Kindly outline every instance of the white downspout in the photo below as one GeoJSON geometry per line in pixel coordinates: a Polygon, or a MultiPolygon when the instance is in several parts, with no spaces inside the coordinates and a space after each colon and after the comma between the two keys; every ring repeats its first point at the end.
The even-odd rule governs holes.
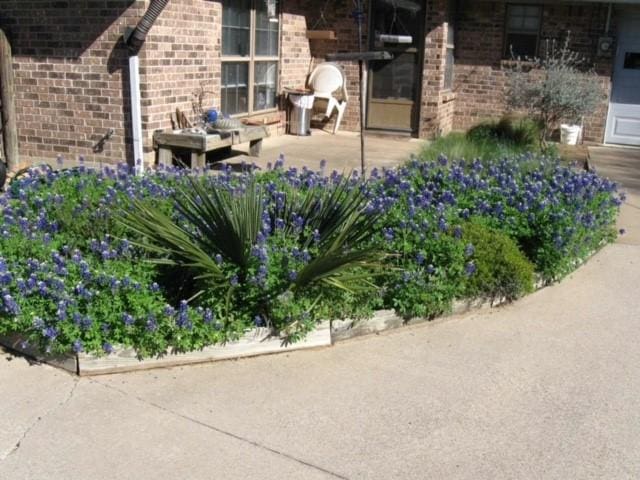
{"type": "Polygon", "coordinates": [[[131,108],[132,136],[133,143],[134,163],[135,173],[141,176],[144,172],[144,160],[141,109],[140,78],[139,59],[139,55],[130,55],[129,60],[130,94],[131,108]]]}

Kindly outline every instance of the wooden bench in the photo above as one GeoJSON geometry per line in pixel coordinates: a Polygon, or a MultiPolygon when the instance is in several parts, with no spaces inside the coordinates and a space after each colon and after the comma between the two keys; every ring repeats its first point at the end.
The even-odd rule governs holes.
{"type": "Polygon", "coordinates": [[[153,135],[154,146],[158,151],[158,163],[165,165],[171,165],[173,161],[173,150],[187,150],[191,151],[190,162],[190,168],[204,168],[206,164],[206,156],[207,152],[249,142],[249,156],[260,156],[263,138],[270,136],[267,128],[263,126],[247,126],[238,129],[228,130],[221,130],[216,133],[205,134],[187,132],[180,133],[157,131],[153,135]]]}

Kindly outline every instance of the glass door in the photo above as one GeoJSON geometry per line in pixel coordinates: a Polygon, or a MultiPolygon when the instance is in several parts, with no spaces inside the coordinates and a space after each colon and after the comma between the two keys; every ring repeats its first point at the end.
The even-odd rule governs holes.
{"type": "Polygon", "coordinates": [[[387,51],[394,57],[390,60],[370,61],[368,75],[369,80],[368,91],[367,128],[413,132],[417,130],[420,86],[424,22],[424,0],[371,0],[370,6],[371,18],[370,32],[372,32],[370,49],[376,51],[387,51]]]}

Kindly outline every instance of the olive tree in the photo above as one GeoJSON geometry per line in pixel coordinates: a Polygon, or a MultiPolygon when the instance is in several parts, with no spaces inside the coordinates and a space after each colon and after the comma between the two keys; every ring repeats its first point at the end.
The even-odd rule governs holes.
{"type": "Polygon", "coordinates": [[[570,35],[562,44],[546,41],[544,54],[540,57],[528,58],[514,58],[511,68],[507,70],[509,79],[508,85],[507,102],[510,109],[527,111],[541,126],[540,141],[542,148],[546,147],[546,141],[550,133],[562,121],[577,124],[583,116],[591,112],[606,98],[595,71],[582,55],[570,48],[570,35]]]}

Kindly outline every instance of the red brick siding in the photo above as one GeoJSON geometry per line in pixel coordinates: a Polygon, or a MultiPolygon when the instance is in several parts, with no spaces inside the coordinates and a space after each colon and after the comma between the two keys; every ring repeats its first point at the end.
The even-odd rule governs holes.
{"type": "Polygon", "coordinates": [[[152,135],[155,130],[170,128],[170,115],[178,108],[192,121],[196,120],[193,110],[193,95],[202,88],[209,93],[204,98],[205,106],[220,107],[221,45],[221,26],[222,12],[221,3],[204,0],[182,0],[169,3],[152,28],[143,47],[144,60],[141,64],[141,77],[142,117],[145,139],[144,146],[147,153],[152,152],[152,135]]]}
{"type": "Polygon", "coordinates": [[[45,0],[26,2],[22,0],[1,0],[0,25],[7,31],[13,48],[16,83],[16,106],[18,117],[19,144],[22,161],[38,161],[55,159],[58,154],[71,159],[83,155],[87,160],[116,162],[126,160],[128,148],[127,92],[123,93],[123,72],[126,68],[126,52],[118,42],[126,25],[134,25],[144,9],[145,1],[116,0],[98,2],[89,0],[45,0]],[[111,127],[116,133],[106,145],[103,152],[93,154],[92,147],[111,127]]]}
{"type": "Polygon", "coordinates": [[[452,128],[455,103],[455,94],[449,91],[445,91],[445,71],[448,27],[447,18],[447,0],[434,0],[428,3],[426,22],[426,31],[421,102],[419,133],[421,138],[432,138],[450,132],[452,128]]]}
{"type": "MultiPolygon", "coordinates": [[[[498,118],[508,111],[504,95],[508,88],[503,59],[506,3],[464,0],[457,19],[455,85],[457,98],[453,128],[460,130],[465,130],[478,123],[491,118],[498,118]]],[[[602,4],[577,6],[565,5],[544,5],[541,34],[542,44],[548,39],[564,39],[567,31],[571,29],[571,46],[592,60],[596,60],[595,56],[598,38],[603,35],[606,18],[606,9],[602,4]]],[[[603,100],[602,104],[594,114],[585,119],[585,139],[599,142],[603,140],[606,119],[607,101],[603,100]]],[[[601,83],[607,96],[610,90],[611,61],[599,59],[596,65],[601,83]]]]}
{"type": "MultiPolygon", "coordinates": [[[[283,0],[284,22],[284,30],[282,46],[282,87],[303,86],[312,68],[325,61],[326,55],[330,53],[358,51],[358,38],[357,25],[351,15],[353,8],[351,1],[342,1],[330,6],[325,13],[327,24],[319,23],[316,28],[320,30],[333,30],[336,34],[336,40],[308,40],[306,36],[307,30],[313,28],[317,23],[322,7],[321,2],[310,0],[283,0]]],[[[337,62],[344,70],[347,79],[348,105],[340,127],[345,130],[359,130],[359,74],[357,62],[348,62],[337,62]]],[[[364,35],[364,45],[367,45],[365,24],[364,35]]],[[[321,114],[315,118],[322,118],[321,114]]]]}

